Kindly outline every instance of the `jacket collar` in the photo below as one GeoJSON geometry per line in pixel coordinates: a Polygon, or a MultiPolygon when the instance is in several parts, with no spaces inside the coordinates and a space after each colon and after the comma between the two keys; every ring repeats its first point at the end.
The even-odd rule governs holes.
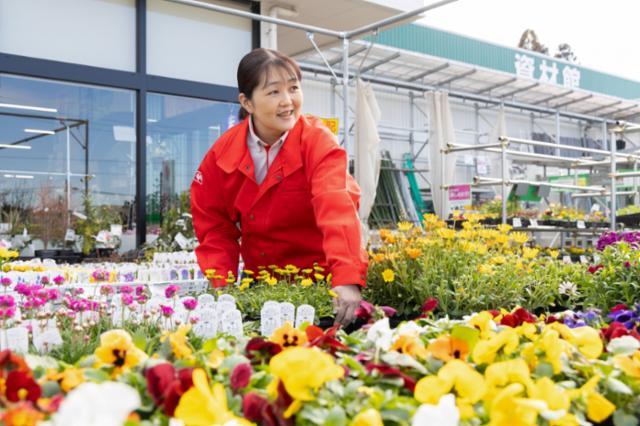
{"type": "MultiPolygon", "coordinates": [[[[224,172],[229,173],[239,170],[244,174],[255,180],[253,161],[247,146],[247,136],[249,129],[249,116],[240,123],[231,129],[228,139],[224,140],[222,144],[218,144],[214,145],[214,151],[216,154],[216,163],[224,172]],[[217,145],[220,145],[217,150],[217,145]]],[[[275,169],[282,168],[283,175],[285,177],[291,174],[302,166],[301,139],[302,132],[306,122],[306,118],[301,116],[289,133],[270,169],[275,169]]]]}

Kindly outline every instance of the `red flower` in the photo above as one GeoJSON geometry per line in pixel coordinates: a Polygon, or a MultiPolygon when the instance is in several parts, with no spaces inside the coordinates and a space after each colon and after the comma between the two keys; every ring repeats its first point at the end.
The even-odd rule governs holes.
{"type": "Polygon", "coordinates": [[[535,323],[536,321],[536,317],[529,313],[526,309],[522,308],[518,308],[513,314],[515,315],[519,322],[518,326],[519,325],[523,325],[521,324],[525,322],[531,323],[535,323]]]}
{"type": "Polygon", "coordinates": [[[262,397],[254,392],[249,392],[244,396],[243,401],[243,414],[245,418],[252,422],[256,423],[260,423],[263,418],[263,410],[266,410],[269,405],[268,400],[262,397]]]}
{"type": "Polygon", "coordinates": [[[396,368],[382,364],[378,364],[370,363],[366,365],[367,372],[370,373],[375,370],[384,376],[396,376],[402,378],[404,383],[404,387],[412,393],[414,392],[416,384],[416,380],[412,377],[404,373],[400,370],[396,368]]]}
{"type": "Polygon", "coordinates": [[[619,322],[615,321],[608,326],[601,329],[601,333],[604,338],[609,341],[616,338],[628,335],[640,340],[640,334],[636,329],[628,330],[625,325],[619,322]]]}
{"type": "Polygon", "coordinates": [[[350,349],[335,338],[339,325],[335,325],[324,332],[321,328],[314,325],[309,325],[305,330],[307,337],[310,346],[315,346],[327,350],[335,355],[336,350],[348,350],[350,349]]]}
{"type": "Polygon", "coordinates": [[[230,382],[231,388],[235,391],[245,388],[249,384],[251,377],[253,371],[249,363],[243,363],[236,365],[231,374],[230,378],[230,382]]]}
{"type": "Polygon", "coordinates": [[[589,273],[593,274],[597,272],[599,270],[604,268],[605,267],[601,264],[600,264],[596,266],[589,266],[588,271],[589,273]]]}
{"type": "Polygon", "coordinates": [[[154,401],[156,406],[163,407],[163,411],[166,415],[173,416],[176,407],[181,396],[189,389],[193,386],[192,379],[193,368],[186,368],[182,369],[176,373],[176,371],[172,364],[166,363],[162,363],[146,370],[145,374],[147,381],[147,388],[154,401]]]}
{"type": "Polygon", "coordinates": [[[487,311],[492,315],[493,318],[495,318],[500,315],[500,311],[494,309],[492,310],[487,311]]]}
{"type": "Polygon", "coordinates": [[[40,397],[42,392],[40,387],[30,374],[16,370],[9,373],[6,380],[6,398],[11,402],[17,402],[23,400],[28,400],[35,404],[40,397]]]}
{"type": "Polygon", "coordinates": [[[614,313],[621,310],[628,310],[628,306],[625,304],[623,303],[621,303],[616,305],[609,311],[612,313],[614,313]]]}
{"type": "Polygon", "coordinates": [[[507,314],[502,317],[500,324],[514,328],[518,326],[519,325],[518,320],[516,316],[512,314],[507,314]]]}
{"type": "Polygon", "coordinates": [[[367,321],[371,318],[373,313],[374,313],[375,309],[374,305],[366,301],[362,300],[360,303],[360,305],[356,308],[355,313],[356,317],[361,319],[365,321],[367,321]]]}
{"type": "Polygon", "coordinates": [[[555,316],[551,315],[545,319],[545,323],[548,324],[555,323],[553,322],[558,322],[558,320],[555,316]]]}
{"type": "Polygon", "coordinates": [[[267,341],[260,337],[253,337],[247,344],[245,348],[246,355],[249,359],[253,359],[259,355],[264,356],[268,359],[282,351],[282,347],[275,342],[267,341]]]}
{"type": "Polygon", "coordinates": [[[26,363],[23,358],[15,354],[9,350],[5,350],[0,352],[0,371],[3,377],[7,372],[15,370],[22,371],[28,373],[32,372],[26,363]]]}
{"type": "Polygon", "coordinates": [[[438,300],[432,297],[430,297],[423,303],[422,308],[422,312],[426,314],[433,311],[437,308],[438,304],[438,300]]]}

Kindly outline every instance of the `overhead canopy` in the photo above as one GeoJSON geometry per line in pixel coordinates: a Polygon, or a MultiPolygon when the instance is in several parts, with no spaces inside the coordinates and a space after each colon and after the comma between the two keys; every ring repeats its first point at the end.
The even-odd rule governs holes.
{"type": "MultiPolygon", "coordinates": [[[[623,98],[587,90],[577,87],[570,88],[565,86],[517,76],[506,72],[416,52],[363,41],[356,41],[351,44],[349,62],[351,70],[355,73],[361,64],[362,78],[415,89],[447,90],[452,96],[458,96],[495,101],[515,102],[527,106],[552,109],[592,118],[623,119],[640,114],[640,104],[637,100],[623,98]]],[[[302,64],[311,65],[307,69],[326,68],[317,52],[307,52],[296,57],[302,64]]],[[[325,55],[330,63],[339,63],[342,57],[342,48],[336,46],[323,50],[325,55]]],[[[563,78],[557,76],[559,82],[563,78]]]]}

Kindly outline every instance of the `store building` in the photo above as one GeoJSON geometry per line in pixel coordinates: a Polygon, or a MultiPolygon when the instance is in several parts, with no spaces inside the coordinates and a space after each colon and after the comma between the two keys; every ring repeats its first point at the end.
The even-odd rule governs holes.
{"type": "MultiPolygon", "coordinates": [[[[164,0],[0,0],[0,214],[0,234],[15,237],[27,230],[33,241],[22,253],[29,256],[35,249],[62,245],[68,232],[91,205],[104,218],[123,225],[121,252],[155,238],[164,214],[188,188],[196,167],[215,139],[237,121],[236,64],[245,53],[258,46],[278,47],[305,64],[306,112],[340,119],[341,99],[309,40],[302,31],[266,24],[181,2],[164,0]]],[[[363,77],[374,81],[383,113],[381,127],[383,146],[398,160],[404,152],[416,153],[416,167],[428,168],[427,150],[420,149],[428,137],[428,120],[414,108],[420,108],[423,90],[437,88],[460,93],[453,106],[463,141],[479,143],[494,123],[495,99],[502,99],[508,108],[508,126],[512,136],[529,137],[536,132],[581,138],[601,131],[578,116],[633,119],[639,112],[640,83],[582,70],[580,87],[569,88],[563,82],[530,82],[506,55],[495,63],[487,63],[486,58],[523,52],[504,52],[487,44],[478,56],[478,44],[456,35],[422,27],[404,25],[365,39],[377,44],[368,54],[366,42],[356,41],[350,44],[349,63],[355,69],[364,64],[363,77]]],[[[338,30],[355,28],[423,5],[413,0],[289,1],[285,4],[267,1],[215,1],[202,2],[338,30]]],[[[338,66],[340,52],[335,39],[317,34],[313,39],[334,66],[338,66]]],[[[469,179],[482,164],[464,157],[458,164],[469,179]]],[[[545,59],[533,55],[534,73],[545,59]]],[[[558,61],[548,61],[547,66],[565,67],[558,61]]]]}

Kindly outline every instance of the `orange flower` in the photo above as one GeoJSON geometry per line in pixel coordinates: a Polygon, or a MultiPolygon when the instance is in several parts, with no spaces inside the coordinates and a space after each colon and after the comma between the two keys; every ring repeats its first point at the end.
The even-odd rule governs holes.
{"type": "Polygon", "coordinates": [[[406,335],[400,335],[394,343],[390,349],[401,353],[409,355],[413,357],[426,358],[427,352],[423,344],[417,336],[408,334],[406,335]]]}
{"type": "Polygon", "coordinates": [[[415,260],[422,255],[422,251],[420,249],[416,248],[408,248],[404,250],[410,259],[415,260]]]}
{"type": "Polygon", "coordinates": [[[278,344],[285,349],[291,347],[301,346],[307,343],[307,337],[305,333],[293,327],[290,322],[286,322],[283,326],[277,329],[270,338],[270,341],[274,342],[278,344]]]}
{"type": "Polygon", "coordinates": [[[448,336],[443,336],[429,343],[427,351],[435,358],[446,362],[455,359],[467,360],[466,359],[469,353],[469,349],[467,343],[459,339],[448,336]]]}
{"type": "Polygon", "coordinates": [[[10,426],[34,426],[44,419],[44,415],[33,408],[30,404],[23,403],[8,409],[0,419],[3,425],[10,426]]]}

